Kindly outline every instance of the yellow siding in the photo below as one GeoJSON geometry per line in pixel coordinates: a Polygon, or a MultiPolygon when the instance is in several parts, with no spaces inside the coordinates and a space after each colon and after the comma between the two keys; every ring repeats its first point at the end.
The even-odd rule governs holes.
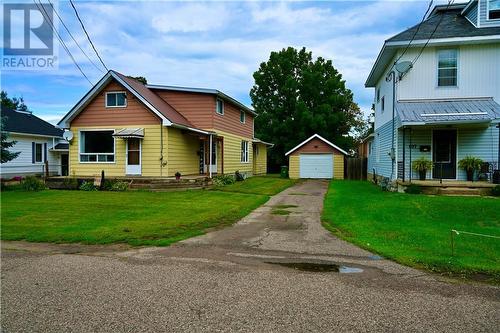
{"type": "Polygon", "coordinates": [[[144,138],[141,143],[141,167],[143,176],[167,176],[167,170],[166,166],[162,167],[161,158],[162,153],[161,149],[161,133],[163,130],[163,155],[167,158],[168,137],[167,128],[161,128],[161,125],[130,125],[115,127],[111,126],[73,127],[71,129],[74,134],[74,138],[71,143],[69,148],[70,168],[70,175],[83,176],[94,176],[99,175],[103,169],[107,176],[126,176],[126,140],[118,138],[115,139],[115,163],[79,163],[79,131],[97,129],[109,129],[118,130],[124,128],[144,128],[144,138]]]}
{"type": "MultiPolygon", "coordinates": [[[[216,130],[212,130],[219,136],[223,136],[224,140],[223,148],[224,152],[224,174],[231,174],[237,171],[244,173],[252,173],[253,169],[253,152],[252,139],[216,130]],[[241,163],[241,141],[249,141],[249,163],[241,163]]],[[[221,162],[220,155],[218,157],[218,164],[222,163],[221,162]]]]}
{"type": "Polygon", "coordinates": [[[344,155],[335,153],[333,157],[334,171],[333,173],[334,179],[344,179],[344,155]]]}
{"type": "Polygon", "coordinates": [[[299,155],[291,155],[293,156],[289,156],[289,177],[292,179],[296,179],[300,178],[300,159],[299,155]]]}
{"type": "Polygon", "coordinates": [[[253,173],[256,174],[266,174],[267,172],[267,146],[263,144],[256,144],[257,150],[258,148],[258,153],[254,158],[254,169],[253,173]]]}
{"type": "Polygon", "coordinates": [[[200,149],[200,141],[198,137],[182,133],[181,130],[169,127],[168,130],[168,154],[167,158],[168,176],[174,176],[177,171],[184,175],[188,175],[199,174],[199,163],[200,159],[198,152],[200,149]]]}

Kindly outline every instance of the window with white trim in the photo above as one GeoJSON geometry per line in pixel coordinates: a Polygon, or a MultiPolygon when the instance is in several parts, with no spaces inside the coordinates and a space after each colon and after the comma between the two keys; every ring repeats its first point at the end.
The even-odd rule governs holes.
{"type": "Polygon", "coordinates": [[[241,161],[242,163],[246,163],[249,162],[249,150],[248,152],[249,142],[247,141],[242,141],[241,144],[241,161]]]}
{"type": "Polygon", "coordinates": [[[115,140],[113,136],[114,132],[113,130],[101,130],[97,131],[80,131],[80,162],[85,163],[113,163],[115,160],[115,140]]]}
{"type": "Polygon", "coordinates": [[[500,0],[488,0],[488,19],[491,20],[495,20],[500,19],[500,0]]]}
{"type": "Polygon", "coordinates": [[[382,96],[381,101],[381,113],[383,113],[385,109],[385,96],[382,96]]]}
{"type": "Polygon", "coordinates": [[[107,92],[105,95],[105,106],[108,107],[127,107],[126,92],[107,92]]]}
{"type": "Polygon", "coordinates": [[[377,88],[376,93],[376,98],[377,104],[380,100],[380,88],[377,88]]]}
{"type": "Polygon", "coordinates": [[[218,98],[216,100],[216,113],[223,115],[224,113],[224,101],[222,99],[218,98]]]}
{"type": "Polygon", "coordinates": [[[240,110],[240,122],[244,124],[245,124],[246,120],[246,115],[244,111],[242,110],[240,110]]]}
{"type": "Polygon", "coordinates": [[[43,162],[43,144],[41,143],[35,143],[35,150],[34,154],[35,158],[35,163],[39,163],[43,162]]]}
{"type": "Polygon", "coordinates": [[[458,64],[458,49],[448,49],[444,50],[438,50],[438,87],[457,86],[458,64]]]}

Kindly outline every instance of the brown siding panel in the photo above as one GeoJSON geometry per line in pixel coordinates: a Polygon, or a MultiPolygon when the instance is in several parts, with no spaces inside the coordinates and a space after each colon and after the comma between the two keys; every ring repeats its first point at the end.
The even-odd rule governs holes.
{"type": "Polygon", "coordinates": [[[215,116],[214,121],[214,125],[213,129],[228,132],[237,135],[249,138],[253,138],[253,116],[247,112],[246,116],[246,120],[244,124],[240,122],[240,108],[227,101],[224,101],[224,115],[221,115],[214,112],[215,116]]]}
{"type": "Polygon", "coordinates": [[[121,126],[142,124],[145,125],[151,125],[160,123],[160,119],[148,109],[130,92],[117,82],[113,81],[108,84],[81,112],[71,123],[71,127],[94,126],[110,126],[114,125],[121,126]],[[127,91],[127,106],[123,108],[105,108],[105,93],[111,91],[127,91]]]}
{"type": "Polygon", "coordinates": [[[342,154],[341,152],[327,144],[323,141],[319,139],[315,138],[310,141],[296,150],[292,153],[289,155],[299,155],[302,153],[333,153],[342,154]]]}

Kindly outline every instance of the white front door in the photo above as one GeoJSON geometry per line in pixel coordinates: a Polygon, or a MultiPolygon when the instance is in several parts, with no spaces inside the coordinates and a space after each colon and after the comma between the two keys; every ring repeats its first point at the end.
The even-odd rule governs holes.
{"type": "Polygon", "coordinates": [[[333,178],[333,154],[300,154],[300,178],[326,178],[330,179],[333,178]]]}
{"type": "Polygon", "coordinates": [[[139,139],[131,138],[126,140],[126,175],[141,175],[141,140],[139,139]]]}

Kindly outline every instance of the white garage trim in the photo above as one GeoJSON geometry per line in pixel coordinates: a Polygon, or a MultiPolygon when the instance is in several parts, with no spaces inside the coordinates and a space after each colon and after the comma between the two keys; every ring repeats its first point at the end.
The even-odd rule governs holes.
{"type": "Polygon", "coordinates": [[[342,149],[324,138],[317,134],[314,134],[314,135],[310,137],[292,149],[285,154],[286,157],[296,150],[310,141],[315,138],[317,138],[322,141],[326,143],[328,145],[336,149],[342,153],[346,155],[350,155],[347,152],[342,149]]]}
{"type": "Polygon", "coordinates": [[[333,177],[334,165],[333,161],[334,157],[332,153],[327,153],[323,154],[299,154],[299,178],[309,178],[332,179],[333,177]]]}

